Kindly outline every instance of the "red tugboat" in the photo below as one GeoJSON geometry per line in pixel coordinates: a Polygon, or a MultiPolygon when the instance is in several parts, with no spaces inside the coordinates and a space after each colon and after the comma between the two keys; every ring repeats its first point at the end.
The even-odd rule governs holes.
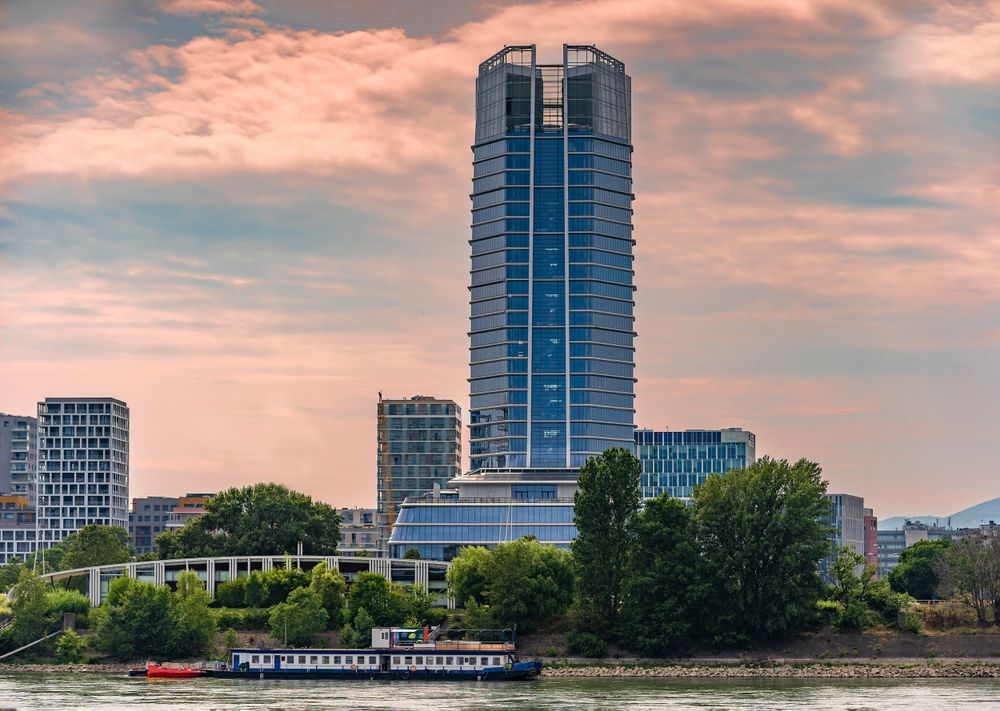
{"type": "Polygon", "coordinates": [[[148,662],[146,666],[146,677],[150,679],[186,679],[199,677],[207,675],[205,671],[200,669],[186,668],[170,668],[161,666],[153,662],[148,662]]]}

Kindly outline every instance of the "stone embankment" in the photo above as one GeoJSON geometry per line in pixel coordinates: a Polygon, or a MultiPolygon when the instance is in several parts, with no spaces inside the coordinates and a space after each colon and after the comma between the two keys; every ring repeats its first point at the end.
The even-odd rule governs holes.
{"type": "Polygon", "coordinates": [[[130,669],[142,667],[141,663],[129,664],[104,663],[100,664],[0,664],[0,674],[22,672],[66,673],[126,674],[130,669]]]}
{"type": "Polygon", "coordinates": [[[774,663],[729,665],[725,664],[626,665],[544,666],[542,676],[549,678],[733,678],[846,679],[863,678],[1000,678],[1000,661],[990,663],[965,661],[960,662],[866,663],[774,663]]]}

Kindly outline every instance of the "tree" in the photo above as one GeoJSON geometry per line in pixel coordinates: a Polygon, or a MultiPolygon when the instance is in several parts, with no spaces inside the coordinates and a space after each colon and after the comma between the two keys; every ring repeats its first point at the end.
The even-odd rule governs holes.
{"type": "Polygon", "coordinates": [[[128,532],[123,527],[91,524],[69,535],[63,543],[65,554],[60,562],[60,568],[66,570],[126,562],[132,557],[128,532]]]}
{"type": "Polygon", "coordinates": [[[25,567],[21,560],[17,558],[13,558],[0,567],[0,593],[5,593],[17,583],[20,577],[20,573],[25,567]]]}
{"type": "Polygon", "coordinates": [[[174,656],[187,657],[198,655],[207,650],[216,628],[216,620],[209,607],[211,600],[204,586],[194,571],[183,571],[178,577],[176,590],[171,600],[170,611],[171,632],[170,651],[174,656]]]}
{"type": "Polygon", "coordinates": [[[96,633],[97,646],[114,658],[121,660],[151,657],[163,658],[171,655],[171,593],[167,587],[138,581],[124,576],[111,581],[104,604],[92,614],[96,621],[96,633]]]}
{"type": "Polygon", "coordinates": [[[327,614],[318,595],[308,588],[298,588],[289,594],[287,601],[274,606],[269,617],[269,622],[272,636],[287,643],[300,646],[311,644],[314,635],[326,629],[327,623],[327,614]]]}
{"type": "MultiPolygon", "coordinates": [[[[1000,550],[989,544],[980,536],[972,536],[962,539],[946,549],[938,555],[935,564],[935,572],[939,579],[941,591],[947,596],[956,598],[968,606],[976,613],[978,626],[984,627],[988,625],[987,608],[992,604],[1000,586],[1000,572],[994,552],[1000,550]]],[[[996,622],[996,609],[993,616],[996,622]]]]}
{"type": "Polygon", "coordinates": [[[45,584],[39,576],[26,569],[21,569],[17,583],[13,589],[13,599],[12,603],[13,621],[11,636],[14,643],[19,646],[35,641],[52,631],[52,623],[48,613],[48,605],[45,584]]]}
{"type": "Polygon", "coordinates": [[[895,592],[907,593],[917,599],[924,600],[937,599],[939,579],[936,570],[936,562],[939,556],[953,544],[947,539],[920,541],[906,548],[901,552],[898,565],[889,572],[888,581],[895,592]]]}
{"type": "Polygon", "coordinates": [[[363,572],[358,575],[352,584],[347,596],[346,617],[353,622],[362,608],[372,619],[375,626],[391,626],[398,625],[404,620],[406,611],[404,600],[398,593],[394,594],[393,586],[384,576],[370,572],[363,572]]]}
{"type": "Polygon", "coordinates": [[[700,569],[693,509],[665,495],[647,502],[635,523],[635,542],[629,552],[621,618],[624,639],[629,640],[633,648],[646,656],[665,656],[674,653],[692,643],[700,630],[701,605],[705,598],[704,571],[700,569]]]}
{"type": "Polygon", "coordinates": [[[322,561],[311,570],[310,588],[319,598],[323,607],[327,612],[329,629],[339,629],[343,623],[343,612],[346,583],[339,571],[330,570],[322,561]]]}
{"type": "Polygon", "coordinates": [[[613,448],[586,462],[580,471],[579,488],[574,497],[574,520],[578,533],[572,544],[573,559],[576,571],[576,589],[581,609],[595,630],[599,621],[601,629],[614,629],[621,606],[627,556],[634,534],[634,524],[641,500],[640,492],[641,462],[625,448],[613,448]]]}
{"type": "Polygon", "coordinates": [[[831,584],[829,588],[830,598],[839,603],[838,613],[833,623],[840,630],[861,630],[874,624],[875,618],[868,604],[867,597],[876,577],[876,566],[866,562],[865,556],[844,545],[837,553],[837,557],[830,569],[831,584]],[[860,567],[862,574],[857,573],[860,567]]]}
{"type": "Polygon", "coordinates": [[[482,604],[486,602],[485,592],[489,581],[487,575],[488,568],[493,555],[489,549],[479,546],[468,546],[462,548],[458,555],[452,560],[446,574],[450,594],[454,599],[458,607],[465,607],[469,600],[482,604]]]}
{"type": "Polygon", "coordinates": [[[322,502],[315,502],[307,495],[273,483],[262,483],[240,488],[231,488],[216,495],[208,501],[204,515],[187,523],[171,535],[163,534],[156,539],[157,551],[165,556],[186,557],[197,555],[273,555],[295,552],[300,541],[303,545],[303,553],[311,555],[335,555],[339,536],[340,518],[335,509],[322,502]]]}
{"type": "Polygon", "coordinates": [[[570,553],[542,543],[533,538],[523,538],[517,541],[499,544],[493,551],[486,572],[487,584],[484,595],[489,606],[488,619],[495,625],[510,626],[517,625],[519,629],[530,630],[542,621],[564,613],[573,599],[573,568],[570,553]]]}
{"type": "Polygon", "coordinates": [[[370,647],[371,641],[371,631],[375,624],[373,619],[364,608],[360,608],[357,613],[352,622],[344,626],[341,635],[341,641],[344,646],[352,648],[366,648],[370,647]]]}
{"type": "Polygon", "coordinates": [[[411,547],[405,551],[403,558],[413,560],[418,560],[422,559],[420,552],[417,548],[411,547]]]}
{"type": "Polygon", "coordinates": [[[821,517],[829,514],[829,501],[825,498],[826,484],[822,479],[820,466],[803,459],[794,464],[765,457],[746,468],[721,475],[711,475],[693,491],[700,557],[711,575],[711,590],[703,616],[716,643],[729,643],[782,636],[805,625],[813,616],[823,590],[816,566],[829,550],[829,528],[821,522],[821,517]]]}

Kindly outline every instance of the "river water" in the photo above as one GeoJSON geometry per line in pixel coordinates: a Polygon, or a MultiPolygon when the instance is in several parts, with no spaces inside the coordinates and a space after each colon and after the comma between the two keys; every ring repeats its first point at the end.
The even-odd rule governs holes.
{"type": "Polygon", "coordinates": [[[190,680],[147,680],[95,674],[60,674],[18,673],[0,675],[0,709],[12,708],[21,711],[103,710],[108,709],[192,711],[196,709],[273,709],[292,710],[323,709],[407,711],[485,711],[489,709],[514,709],[533,711],[622,709],[632,711],[673,709],[810,710],[842,709],[881,711],[911,711],[961,709],[1000,709],[1000,680],[957,679],[911,680],[813,680],[542,679],[530,682],[499,683],[290,681],[200,679],[190,680]]]}

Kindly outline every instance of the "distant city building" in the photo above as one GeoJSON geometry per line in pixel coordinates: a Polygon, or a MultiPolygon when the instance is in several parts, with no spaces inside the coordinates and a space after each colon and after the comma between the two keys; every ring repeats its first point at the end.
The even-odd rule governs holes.
{"type": "Polygon", "coordinates": [[[35,417],[0,413],[0,494],[25,495],[34,505],[34,487],[37,464],[37,421],[35,417]]]}
{"type": "Polygon", "coordinates": [[[205,515],[205,505],[214,494],[190,493],[180,497],[154,496],[132,498],[132,509],[129,514],[129,530],[132,548],[140,555],[151,552],[155,549],[155,538],[163,532],[181,527],[187,520],[205,515]]]}
{"type": "Polygon", "coordinates": [[[701,483],[712,473],[722,474],[732,470],[746,467],[755,461],[755,434],[738,428],[718,430],[655,431],[650,429],[635,430],[636,453],[642,464],[641,492],[643,497],[652,498],[665,494],[674,497],[686,499],[691,497],[695,486],[701,483]]]}
{"type": "Polygon", "coordinates": [[[16,558],[22,560],[35,551],[35,527],[34,512],[30,505],[29,497],[25,495],[0,495],[0,566],[16,558]]]}
{"type": "Polygon", "coordinates": [[[454,401],[424,396],[414,396],[408,399],[383,399],[380,394],[377,409],[377,505],[379,536],[375,546],[383,552],[400,505],[409,497],[416,497],[446,483],[461,472],[461,410],[454,401]]]}
{"type": "Polygon", "coordinates": [[[929,525],[918,522],[906,521],[901,529],[877,531],[877,549],[879,577],[884,577],[899,564],[899,559],[902,551],[920,541],[927,540],[933,541],[942,539],[957,540],[975,533],[983,533],[977,528],[951,529],[934,525],[929,525]]]}
{"type": "Polygon", "coordinates": [[[878,566],[877,535],[878,531],[877,524],[878,520],[871,508],[864,508],[864,554],[868,565],[878,566]]]}
{"type": "Polygon", "coordinates": [[[830,501],[831,511],[829,517],[824,517],[824,522],[832,525],[834,530],[830,537],[830,554],[820,561],[820,576],[829,581],[831,566],[838,556],[840,549],[846,546],[860,555],[865,555],[865,510],[863,497],[841,494],[827,494],[826,498],[830,501]]]}
{"type": "Polygon", "coordinates": [[[346,555],[379,552],[379,530],[377,524],[377,508],[355,508],[339,508],[338,512],[342,519],[340,529],[340,541],[338,545],[338,553],[346,555]]]}
{"type": "Polygon", "coordinates": [[[129,457],[129,410],[125,402],[112,398],[47,398],[38,404],[38,436],[37,513],[40,546],[48,547],[62,541],[65,537],[89,524],[115,525],[128,529],[129,457]]]}

